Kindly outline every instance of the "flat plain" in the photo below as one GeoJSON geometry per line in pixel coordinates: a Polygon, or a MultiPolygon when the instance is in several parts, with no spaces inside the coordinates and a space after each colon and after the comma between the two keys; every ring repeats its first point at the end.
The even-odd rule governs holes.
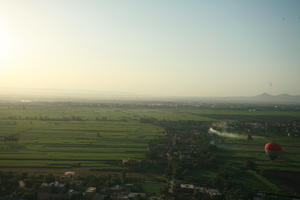
{"type": "MultiPolygon", "coordinates": [[[[164,134],[164,128],[150,123],[143,123],[140,119],[149,118],[158,120],[177,121],[187,120],[213,123],[225,120],[232,121],[239,119],[249,120],[259,118],[270,121],[300,121],[300,111],[290,111],[266,110],[258,111],[235,109],[216,109],[181,106],[158,105],[110,104],[57,102],[5,103],[1,102],[0,107],[0,137],[16,135],[18,141],[1,141],[0,148],[0,169],[5,170],[39,171],[47,173],[56,171],[60,173],[65,170],[89,171],[93,173],[120,172],[127,169],[119,163],[123,160],[134,159],[138,160],[146,158],[148,150],[148,143],[164,134]]],[[[253,134],[253,141],[246,141],[247,133],[240,132],[238,137],[234,138],[228,137],[224,138],[223,143],[218,147],[222,149],[216,153],[217,161],[220,165],[231,164],[237,166],[243,166],[246,160],[251,160],[255,162],[258,170],[263,171],[264,177],[252,171],[247,172],[249,176],[253,176],[261,182],[268,186],[268,190],[277,192],[277,184],[285,186],[292,182],[298,181],[294,178],[300,176],[300,144],[299,137],[288,137],[286,133],[278,134],[270,133],[266,136],[253,134]],[[269,161],[264,152],[264,144],[270,141],[280,142],[284,149],[284,153],[277,161],[269,161]]],[[[216,176],[216,170],[197,170],[193,170],[193,176],[201,179],[216,176]]]]}

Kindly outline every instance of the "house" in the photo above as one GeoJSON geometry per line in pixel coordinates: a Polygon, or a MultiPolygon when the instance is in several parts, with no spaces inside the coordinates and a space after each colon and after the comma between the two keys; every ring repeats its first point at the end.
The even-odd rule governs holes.
{"type": "Polygon", "coordinates": [[[96,191],[96,187],[90,187],[88,188],[87,188],[86,192],[89,193],[95,193],[96,191]]]}
{"type": "Polygon", "coordinates": [[[19,180],[21,181],[18,181],[20,189],[21,188],[25,188],[26,186],[25,182],[23,180],[19,180]]]}
{"type": "Polygon", "coordinates": [[[73,178],[75,176],[75,172],[73,171],[68,171],[64,173],[64,177],[69,178],[73,178]]]}
{"type": "Polygon", "coordinates": [[[180,188],[182,189],[186,189],[193,190],[196,188],[193,184],[180,184],[180,188]]]}

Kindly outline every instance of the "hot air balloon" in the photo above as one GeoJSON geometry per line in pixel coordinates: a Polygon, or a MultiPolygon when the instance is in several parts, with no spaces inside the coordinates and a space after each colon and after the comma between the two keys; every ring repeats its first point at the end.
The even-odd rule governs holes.
{"type": "Polygon", "coordinates": [[[280,154],[282,150],[281,144],[280,146],[279,144],[272,142],[268,142],[270,143],[265,144],[265,151],[267,155],[268,155],[271,160],[273,160],[277,158],[280,154]]]}

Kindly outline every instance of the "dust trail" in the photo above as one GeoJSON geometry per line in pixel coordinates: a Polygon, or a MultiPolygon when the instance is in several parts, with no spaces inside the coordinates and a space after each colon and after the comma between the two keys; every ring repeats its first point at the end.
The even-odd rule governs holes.
{"type": "Polygon", "coordinates": [[[233,133],[221,132],[212,128],[210,128],[209,131],[210,134],[214,134],[222,137],[239,138],[243,138],[243,136],[239,134],[233,133]]]}

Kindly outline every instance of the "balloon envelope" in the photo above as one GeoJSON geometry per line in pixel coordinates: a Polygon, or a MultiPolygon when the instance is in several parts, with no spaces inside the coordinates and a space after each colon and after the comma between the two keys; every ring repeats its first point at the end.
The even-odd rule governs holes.
{"type": "Polygon", "coordinates": [[[279,144],[272,142],[270,142],[266,144],[265,147],[265,151],[266,153],[270,158],[272,160],[276,159],[280,154],[280,153],[282,150],[281,144],[280,146],[279,144]]]}

